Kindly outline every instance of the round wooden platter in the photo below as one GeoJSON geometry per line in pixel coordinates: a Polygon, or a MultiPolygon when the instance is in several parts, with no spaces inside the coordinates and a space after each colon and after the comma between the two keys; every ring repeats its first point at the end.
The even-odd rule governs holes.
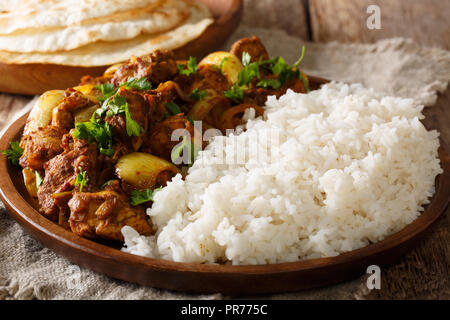
{"type": "MultiPolygon", "coordinates": [[[[101,75],[108,66],[92,67],[80,67],[52,64],[9,64],[0,62],[0,92],[34,95],[39,94],[52,89],[64,89],[75,86],[79,83],[82,76],[86,75],[97,76],[101,75]]],[[[200,58],[220,47],[231,35],[239,24],[242,15],[243,7],[243,0],[195,0],[205,4],[210,8],[215,20],[213,24],[208,27],[200,37],[180,48],[174,50],[175,54],[178,59],[185,59],[192,55],[200,58]]]]}
{"type": "MultiPolygon", "coordinates": [[[[444,172],[436,178],[436,192],[430,203],[420,217],[405,228],[381,241],[356,250],[333,257],[307,260],[297,262],[276,264],[235,266],[229,265],[180,263],[131,255],[105,243],[99,243],[80,237],[52,222],[38,213],[37,201],[29,196],[24,185],[20,168],[13,166],[4,156],[0,156],[0,196],[12,217],[35,238],[48,248],[79,265],[118,279],[159,288],[195,293],[214,293],[218,292],[229,295],[251,295],[298,291],[333,284],[354,278],[365,273],[368,266],[373,265],[381,266],[393,263],[409,250],[426,232],[445,210],[450,200],[450,156],[441,144],[439,154],[444,172]]],[[[26,114],[10,125],[0,139],[0,150],[9,149],[9,142],[19,140],[27,118],[26,114]]],[[[310,86],[313,90],[328,81],[310,76],[310,86]]]]}

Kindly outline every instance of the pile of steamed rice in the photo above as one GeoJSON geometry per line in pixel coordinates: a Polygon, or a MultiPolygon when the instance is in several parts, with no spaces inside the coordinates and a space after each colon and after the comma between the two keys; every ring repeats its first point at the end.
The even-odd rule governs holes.
{"type": "Polygon", "coordinates": [[[155,194],[154,202],[147,212],[158,232],[152,237],[139,236],[130,226],[122,229],[125,239],[124,251],[134,254],[182,262],[206,263],[225,262],[236,264],[259,264],[287,262],[311,258],[334,256],[376,242],[401,229],[415,220],[434,193],[435,177],[442,172],[437,152],[439,145],[438,132],[426,130],[422,123],[422,106],[416,106],[412,100],[383,96],[357,85],[331,83],[307,94],[299,94],[289,91],[279,99],[268,97],[264,118],[252,119],[251,111],[245,115],[249,120],[244,133],[225,137],[218,137],[201,153],[184,180],[179,174],[163,189],[155,194]]]}

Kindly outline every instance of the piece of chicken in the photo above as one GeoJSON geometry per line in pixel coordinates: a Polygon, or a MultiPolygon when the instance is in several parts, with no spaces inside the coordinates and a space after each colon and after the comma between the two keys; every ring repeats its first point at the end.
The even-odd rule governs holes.
{"type": "Polygon", "coordinates": [[[65,132],[65,130],[58,127],[50,126],[45,126],[33,131],[28,134],[23,136],[20,143],[20,147],[24,149],[24,151],[20,159],[20,164],[23,168],[27,168],[35,170],[42,170],[45,163],[49,160],[64,151],[61,145],[62,138],[65,132]]]}
{"type": "Polygon", "coordinates": [[[242,125],[243,121],[242,119],[244,114],[246,110],[251,108],[255,110],[255,115],[256,117],[264,115],[264,109],[259,106],[251,104],[241,104],[230,108],[225,111],[221,116],[218,126],[222,131],[225,135],[227,129],[235,129],[238,125],[242,125]]]}
{"type": "Polygon", "coordinates": [[[113,129],[113,136],[115,140],[129,147],[136,152],[142,144],[142,136],[148,129],[149,107],[147,102],[139,92],[128,90],[124,88],[120,88],[117,94],[125,98],[128,104],[128,108],[132,119],[138,123],[144,131],[141,135],[137,137],[128,135],[127,130],[126,116],[123,113],[114,115],[110,117],[106,117],[105,120],[113,129]]]}
{"type": "Polygon", "coordinates": [[[255,36],[252,37],[240,39],[232,45],[230,52],[235,55],[240,59],[242,59],[243,52],[247,52],[251,57],[250,62],[254,62],[264,60],[268,60],[269,56],[266,49],[259,38],[255,36]]]}
{"type": "Polygon", "coordinates": [[[138,79],[144,77],[153,83],[160,83],[172,79],[178,72],[177,64],[173,52],[169,51],[160,51],[158,50],[148,55],[137,58],[133,58],[128,62],[122,65],[115,71],[112,82],[115,86],[125,82],[130,78],[138,79]]]}

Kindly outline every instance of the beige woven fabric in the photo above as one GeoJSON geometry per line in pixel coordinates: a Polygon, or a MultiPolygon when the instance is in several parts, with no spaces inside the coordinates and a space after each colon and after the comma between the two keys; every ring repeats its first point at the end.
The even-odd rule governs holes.
{"type": "MultiPolygon", "coordinates": [[[[310,74],[325,77],[330,79],[351,82],[358,82],[387,94],[413,98],[418,104],[433,105],[437,97],[436,93],[445,90],[450,79],[450,52],[434,48],[423,48],[409,40],[399,38],[380,41],[370,45],[329,43],[325,44],[305,43],[277,28],[276,19],[283,16],[283,12],[292,14],[295,10],[288,10],[299,4],[299,0],[285,0],[282,6],[268,6],[278,1],[274,0],[246,0],[246,6],[253,5],[258,12],[252,11],[244,16],[243,24],[224,48],[228,48],[233,41],[242,37],[255,34],[261,37],[272,56],[281,55],[291,62],[296,61],[303,43],[307,48],[307,55],[301,66],[310,74]],[[257,18],[265,16],[273,29],[260,29],[261,23],[257,18]]],[[[7,214],[2,204],[0,204],[0,299],[186,299],[214,299],[229,298],[219,294],[199,296],[182,294],[140,286],[112,279],[86,269],[82,269],[44,247],[29,236],[7,214]]],[[[264,298],[283,299],[362,299],[368,292],[365,283],[365,276],[355,280],[335,286],[293,294],[275,295],[264,298]]],[[[25,110],[17,110],[17,116],[25,110]]],[[[279,26],[283,27],[282,21],[279,26]]]]}

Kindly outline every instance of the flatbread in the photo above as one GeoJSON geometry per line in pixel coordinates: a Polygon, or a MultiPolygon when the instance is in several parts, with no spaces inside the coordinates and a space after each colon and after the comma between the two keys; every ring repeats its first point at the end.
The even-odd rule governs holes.
{"type": "Polygon", "coordinates": [[[81,24],[62,28],[35,28],[23,29],[7,35],[0,35],[0,50],[25,53],[28,52],[51,52],[72,50],[97,41],[114,41],[131,39],[143,33],[152,34],[165,32],[175,28],[185,21],[190,16],[189,5],[184,1],[166,0],[161,2],[161,6],[157,8],[151,6],[137,10],[133,10],[117,13],[110,16],[85,21],[81,24]]]}
{"type": "Polygon", "coordinates": [[[122,11],[131,10],[147,7],[151,5],[158,6],[161,0],[62,0],[0,0],[0,34],[8,34],[22,29],[35,28],[62,27],[78,24],[88,19],[103,17],[122,11]]]}
{"type": "Polygon", "coordinates": [[[21,53],[4,51],[0,51],[0,61],[4,63],[26,64],[31,63],[44,63],[87,67],[92,66],[103,66],[125,61],[132,56],[139,56],[148,54],[157,49],[164,49],[169,50],[178,48],[199,37],[209,25],[213,23],[209,9],[205,5],[195,2],[188,1],[190,13],[190,17],[183,24],[168,32],[154,35],[149,35],[145,34],[129,40],[112,42],[97,42],[69,51],[65,51],[50,53],[21,53]]]}

